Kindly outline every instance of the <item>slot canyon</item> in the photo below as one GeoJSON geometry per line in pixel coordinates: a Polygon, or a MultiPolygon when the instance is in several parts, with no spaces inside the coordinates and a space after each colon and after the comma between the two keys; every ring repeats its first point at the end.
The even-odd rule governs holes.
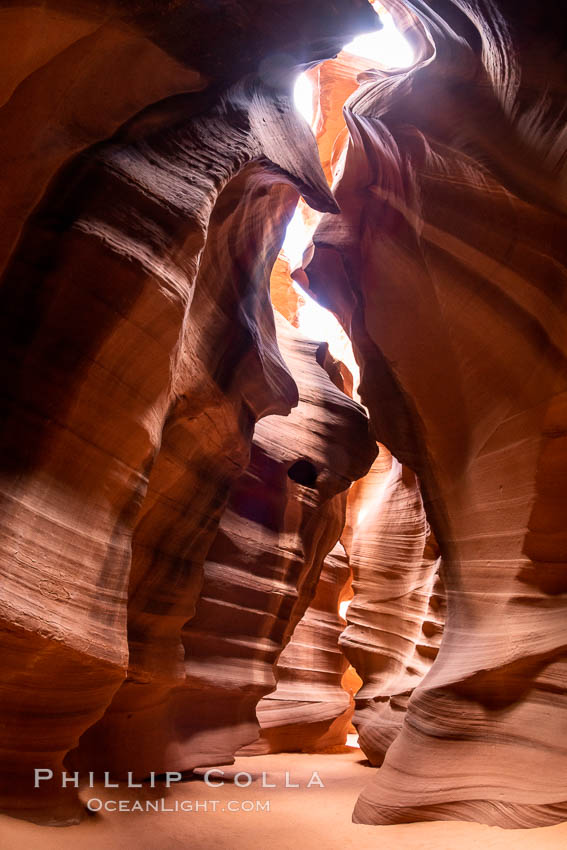
{"type": "Polygon", "coordinates": [[[0,850],[118,850],[342,848],[397,850],[563,850],[567,834],[567,0],[5,0],[0,6],[0,321],[2,329],[0,451],[0,850]]]}

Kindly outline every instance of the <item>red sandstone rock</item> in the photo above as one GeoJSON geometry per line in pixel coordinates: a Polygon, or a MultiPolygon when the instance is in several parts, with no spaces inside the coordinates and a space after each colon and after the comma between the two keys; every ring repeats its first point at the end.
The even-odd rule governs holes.
{"type": "MultiPolygon", "coordinates": [[[[260,254],[253,299],[248,296],[254,260],[244,269],[237,250],[220,275],[218,250],[237,237],[243,218],[228,216],[211,225],[215,246],[204,252],[195,284],[190,281],[193,222],[189,219],[188,252],[178,251],[178,265],[162,263],[142,244],[124,236],[118,245],[104,242],[105,231],[89,216],[84,228],[69,235],[66,257],[53,282],[57,296],[20,385],[27,393],[40,355],[60,340],[36,404],[54,412],[35,432],[35,442],[26,442],[39,413],[25,421],[16,405],[3,433],[11,446],[5,480],[19,483],[5,494],[5,507],[6,555],[16,549],[19,559],[8,560],[3,579],[3,618],[19,641],[10,676],[14,688],[1,705],[16,721],[4,743],[4,764],[15,764],[4,791],[4,806],[41,813],[41,794],[25,795],[35,767],[59,770],[64,753],[76,745],[80,734],[100,717],[124,676],[128,657],[126,641],[127,599],[131,668],[169,682],[178,677],[182,624],[192,616],[201,581],[200,571],[232,482],[247,464],[254,419],[268,412],[286,413],[297,400],[295,385],[278,352],[269,297],[266,258],[260,254]],[[41,712],[36,714],[35,661],[44,652],[51,661],[42,665],[47,678],[41,712]],[[74,400],[64,397],[62,375],[72,375],[63,343],[77,352],[74,400]],[[62,323],[55,306],[67,295],[76,317],[73,327],[62,323]],[[72,291],[73,266],[90,258],[80,294],[72,291]],[[98,321],[104,338],[90,363],[87,353],[94,340],[85,332],[98,321]],[[222,310],[211,294],[224,291],[222,310]],[[52,741],[52,753],[44,754],[43,740],[52,741]],[[33,630],[45,638],[38,649],[33,630]],[[120,251],[131,250],[127,264],[120,251]],[[108,279],[122,284],[109,288],[108,279]]],[[[271,196],[282,217],[295,201],[295,193],[276,187],[267,196],[265,178],[255,173],[239,187],[240,213],[271,196]]],[[[276,255],[285,220],[275,218],[267,262],[276,255]]],[[[72,798],[67,816],[72,817],[73,788],[60,795],[72,798]]]]}
{"type": "MultiPolygon", "coordinates": [[[[274,665],[315,592],[323,560],[338,539],[344,524],[345,488],[367,470],[376,451],[361,407],[337,389],[317,360],[319,344],[303,339],[283,318],[277,317],[278,343],[299,389],[299,404],[288,417],[268,416],[256,424],[249,467],[234,483],[215,538],[205,558],[203,588],[194,589],[197,566],[186,557],[182,564],[196,609],[193,620],[186,603],[180,650],[158,647],[174,624],[173,636],[180,634],[172,615],[183,600],[182,575],[177,578],[171,595],[171,572],[148,576],[141,587],[151,586],[144,613],[133,595],[129,622],[145,624],[146,655],[140,655],[135,642],[138,631],[131,625],[129,631],[133,658],[128,678],[102,720],[83,736],[78,756],[85,769],[110,770],[114,775],[144,777],[152,771],[189,770],[197,766],[231,763],[237,749],[255,739],[258,733],[255,711],[258,700],[275,687],[274,665]],[[167,670],[172,661],[177,661],[177,680],[167,670]]],[[[194,553],[194,539],[206,538],[206,527],[196,532],[187,519],[184,524],[194,553]]],[[[187,497],[197,498],[189,479],[187,497]]],[[[335,647],[339,667],[347,666],[335,647]]],[[[133,574],[136,569],[136,536],[135,532],[133,574]]],[[[209,485],[218,494],[218,484],[212,479],[209,485]]]]}
{"type": "Polygon", "coordinates": [[[274,309],[278,312],[291,324],[295,327],[298,327],[298,317],[299,297],[296,291],[290,284],[290,268],[289,261],[281,252],[277,258],[270,277],[270,298],[274,309]]]}
{"type": "Polygon", "coordinates": [[[399,732],[409,697],[426,673],[436,655],[442,631],[442,597],[434,589],[438,576],[439,561],[437,548],[426,519],[419,487],[415,475],[392,457],[382,445],[380,453],[368,475],[354,485],[349,495],[346,527],[343,536],[353,574],[352,584],[354,595],[347,612],[347,626],[340,638],[341,648],[362,679],[362,687],[356,692],[354,722],[359,735],[359,745],[372,764],[380,765],[388,748],[399,732]]]}
{"type": "Polygon", "coordinates": [[[358,87],[358,75],[363,73],[373,62],[344,52],[337,57],[329,60],[306,73],[315,93],[315,101],[314,132],[316,136],[321,160],[328,181],[331,185],[337,164],[337,158],[342,150],[347,132],[343,114],[343,106],[348,98],[358,87]]]}
{"type": "Polygon", "coordinates": [[[119,131],[147,135],[158,127],[171,126],[211,105],[228,85],[258,71],[268,84],[287,84],[296,64],[324,60],[338,51],[349,35],[375,26],[376,17],[366,2],[340,0],[330,16],[325,0],[310,0],[309,4],[295,0],[265,5],[259,15],[256,0],[228,0],[221,5],[199,0],[162,5],[150,1],[84,0],[73,8],[71,4],[53,0],[34,5],[18,0],[9,0],[0,11],[0,152],[3,180],[0,208],[3,225],[0,229],[0,270],[4,269],[28,217],[42,198],[53,177],[73,156],[119,131]]]}
{"type": "Polygon", "coordinates": [[[410,699],[406,719],[372,785],[364,791],[354,812],[357,822],[390,823],[439,818],[473,819],[507,827],[534,826],[558,822],[567,812],[567,752],[564,745],[566,666],[564,491],[557,486],[566,466],[562,440],[567,428],[564,307],[567,270],[564,180],[557,154],[563,148],[558,126],[549,131],[564,99],[564,27],[555,8],[548,18],[534,2],[490,4],[485,15],[467,18],[457,4],[435,3],[441,18],[416,1],[423,30],[435,45],[435,56],[424,39],[418,67],[411,73],[371,74],[345,110],[350,136],[343,173],[335,192],[343,214],[335,223],[324,217],[314,238],[316,250],[306,272],[311,290],[333,306],[352,335],[362,366],[361,392],[381,441],[421,479],[425,507],[443,557],[448,603],[447,628],[437,660],[410,699]],[[551,94],[544,106],[539,98],[546,90],[551,94]]]}
{"type": "MultiPolygon", "coordinates": [[[[12,1],[0,13],[3,60],[0,123],[3,172],[0,241],[2,344],[2,582],[0,601],[3,691],[0,709],[1,804],[15,813],[62,822],[79,816],[75,790],[27,794],[33,766],[60,769],[65,755],[102,715],[130,667],[130,678],[117,697],[143,714],[185,682],[184,625],[194,614],[205,558],[233,483],[247,465],[254,421],[265,414],[286,413],[296,400],[294,384],[278,352],[267,296],[267,278],[298,190],[322,210],[334,208],[307,134],[273,85],[289,79],[291,65],[327,58],[370,12],[359,0],[299,2],[265,4],[261,15],[254,0],[217,4],[104,4],[86,0],[76,13],[54,0],[39,7],[12,1]],[[262,160],[262,173],[236,174],[253,160],[262,160]]],[[[566,237],[564,168],[565,18],[563,5],[510,0],[482,4],[390,0],[417,52],[411,73],[369,74],[345,112],[350,138],[337,190],[342,216],[322,219],[303,279],[351,332],[362,368],[362,391],[378,436],[421,483],[424,506],[444,559],[449,621],[439,656],[410,699],[406,717],[377,777],[358,802],[354,819],[374,823],[443,818],[473,819],[508,827],[554,823],[567,813],[565,729],[565,435],[567,431],[565,324],[566,237]]],[[[88,758],[104,738],[105,719],[74,756],[88,758]]],[[[265,436],[268,457],[297,447],[274,445],[275,429],[265,436]]],[[[107,751],[120,765],[121,749],[107,751]]]]}
{"type": "Polygon", "coordinates": [[[276,670],[277,688],[259,702],[256,711],[261,730],[260,739],[241,753],[249,755],[272,752],[319,752],[345,743],[353,711],[352,698],[342,686],[342,679],[349,663],[338,647],[338,638],[345,624],[338,613],[339,601],[350,576],[350,568],[342,545],[338,543],[324,561],[314,598],[294,631],[290,641],[279,658],[276,670]]]}
{"type": "MultiPolygon", "coordinates": [[[[2,577],[0,619],[6,687],[0,710],[1,807],[22,815],[64,821],[80,815],[76,790],[58,788],[54,798],[30,789],[34,766],[60,771],[65,754],[77,744],[80,735],[101,717],[124,677],[128,663],[127,610],[131,669],[170,683],[179,677],[180,627],[193,615],[203,563],[232,482],[247,464],[254,420],[269,413],[286,413],[297,400],[295,386],[278,352],[267,288],[269,273],[297,195],[290,182],[319,208],[334,209],[310,131],[296,115],[286,95],[275,91],[258,71],[263,37],[275,45],[288,38],[271,11],[245,34],[250,49],[225,72],[225,56],[211,56],[205,31],[195,32],[191,12],[181,3],[165,18],[137,4],[135,15],[104,8],[104,27],[95,3],[75,18],[15,5],[0,14],[27,40],[9,82],[12,94],[2,111],[3,199],[1,310],[2,339],[2,577]],[[217,203],[218,195],[245,164],[261,159],[262,169],[250,173],[217,203]],[[163,101],[169,95],[201,87],[215,77],[214,93],[163,101]],[[140,76],[139,89],[128,75],[134,67],[140,76]],[[113,141],[90,148],[119,129],[113,141]]],[[[368,15],[346,1],[334,22],[315,31],[312,20],[295,34],[299,51],[311,60],[329,55],[348,29],[368,15]]],[[[234,19],[250,23],[252,3],[223,8],[229,22],[217,49],[235,40],[234,19]]],[[[214,10],[199,20],[216,32],[214,10]]],[[[288,6],[290,27],[301,4],[288,6]]]]}

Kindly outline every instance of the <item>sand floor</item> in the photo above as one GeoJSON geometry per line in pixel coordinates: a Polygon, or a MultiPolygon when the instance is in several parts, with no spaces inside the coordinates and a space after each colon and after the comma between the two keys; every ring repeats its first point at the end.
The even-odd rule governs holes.
{"type": "MultiPolygon", "coordinates": [[[[170,850],[200,850],[206,848],[225,850],[319,850],[323,848],[355,848],[365,850],[509,850],[567,850],[567,823],[543,829],[506,831],[470,823],[442,822],[383,827],[352,825],[351,814],[357,795],[374,770],[363,763],[360,749],[345,748],[346,752],[324,755],[286,754],[238,759],[234,766],[225,767],[224,786],[209,788],[201,777],[173,785],[168,793],[156,788],[85,789],[80,797],[103,801],[126,800],[129,807],[138,800],[145,808],[146,800],[157,802],[166,793],[163,806],[170,809],[200,801],[199,811],[103,811],[86,819],[78,826],[63,828],[43,827],[0,816],[0,850],[170,850]],[[255,777],[249,787],[236,787],[231,779],[240,770],[255,777]],[[305,786],[315,770],[325,787],[314,783],[309,789],[305,786]],[[262,772],[266,772],[265,783],[275,784],[277,788],[262,788],[262,772]],[[301,788],[285,788],[286,770],[290,781],[301,788]],[[263,806],[269,800],[269,810],[256,810],[256,800],[263,806]]],[[[246,776],[240,776],[238,781],[247,782],[246,776]]]]}

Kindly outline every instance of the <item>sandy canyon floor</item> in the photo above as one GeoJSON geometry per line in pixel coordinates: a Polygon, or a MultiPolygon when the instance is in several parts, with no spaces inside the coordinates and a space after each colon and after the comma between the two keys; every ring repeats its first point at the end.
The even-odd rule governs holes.
{"type": "Polygon", "coordinates": [[[345,748],[345,752],[321,755],[283,754],[237,759],[234,765],[224,768],[224,785],[215,788],[207,786],[201,777],[173,785],[168,793],[158,788],[127,789],[84,788],[82,799],[100,801],[127,800],[129,809],[138,799],[144,808],[147,801],[158,801],[167,793],[160,807],[175,811],[102,811],[86,818],[80,825],[61,829],[40,826],[0,816],[0,847],[4,850],[132,850],[163,850],[214,848],[221,850],[292,850],[327,847],[362,850],[471,850],[563,850],[567,845],[567,824],[541,829],[507,831],[471,823],[441,822],[382,827],[356,825],[351,822],[351,812],[358,794],[374,770],[365,765],[360,749],[345,748]],[[253,782],[247,787],[236,787],[231,779],[240,771],[250,774],[253,782]],[[200,802],[199,811],[176,811],[182,801],[200,802]],[[324,786],[306,786],[315,770],[324,786]],[[287,771],[290,783],[298,784],[300,788],[285,788],[287,771]],[[277,786],[262,788],[262,782],[277,786]],[[264,806],[269,800],[269,812],[264,806]]]}

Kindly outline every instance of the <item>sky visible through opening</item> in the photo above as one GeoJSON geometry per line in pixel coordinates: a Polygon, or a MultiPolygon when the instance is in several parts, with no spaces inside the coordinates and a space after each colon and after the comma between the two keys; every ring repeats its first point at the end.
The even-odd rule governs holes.
{"type": "MultiPolygon", "coordinates": [[[[389,68],[403,68],[412,64],[414,54],[411,46],[405,37],[396,29],[392,16],[386,12],[381,12],[380,17],[383,29],[358,36],[343,48],[343,53],[348,53],[369,60],[369,68],[374,64],[389,68]]],[[[296,81],[294,89],[294,99],[296,108],[311,125],[313,119],[313,108],[312,87],[311,83],[305,74],[300,74],[296,81]]]]}
{"type": "MultiPolygon", "coordinates": [[[[343,362],[352,373],[354,381],[354,398],[360,401],[357,391],[360,376],[350,340],[334,315],[322,307],[293,281],[293,287],[299,297],[298,321],[300,331],[308,338],[319,341],[326,340],[332,355],[343,362]]],[[[358,36],[343,48],[343,52],[368,60],[368,67],[379,66],[383,68],[403,68],[412,65],[414,55],[410,44],[396,28],[392,16],[381,7],[380,15],[383,26],[381,30],[358,36]]],[[[287,228],[282,250],[290,265],[292,271],[302,264],[303,254],[309,244],[320,215],[311,213],[304,217],[301,210],[304,205],[300,202],[287,228]]],[[[314,95],[311,82],[306,74],[300,74],[295,82],[294,93],[295,107],[311,126],[315,117],[313,113],[314,95]]],[[[352,599],[341,601],[338,612],[344,620],[352,599]]],[[[352,733],[347,735],[347,746],[358,747],[358,734],[352,733]]],[[[359,512],[358,521],[362,521],[365,508],[359,512]]]]}
{"type": "MultiPolygon", "coordinates": [[[[315,340],[324,340],[328,342],[331,354],[336,358],[342,360],[353,374],[355,391],[359,380],[359,372],[348,337],[332,313],[321,306],[294,282],[294,288],[300,297],[299,314],[299,330],[306,336],[315,340]]],[[[390,14],[381,9],[380,17],[384,28],[380,30],[358,36],[344,47],[342,51],[368,60],[368,67],[377,66],[389,68],[410,66],[413,60],[413,51],[409,43],[396,28],[390,14]]],[[[315,224],[306,224],[299,204],[288,226],[282,250],[289,262],[292,271],[301,264],[303,253],[311,239],[315,224]]],[[[310,125],[314,121],[312,84],[306,74],[299,74],[294,89],[295,106],[310,125]]]]}

